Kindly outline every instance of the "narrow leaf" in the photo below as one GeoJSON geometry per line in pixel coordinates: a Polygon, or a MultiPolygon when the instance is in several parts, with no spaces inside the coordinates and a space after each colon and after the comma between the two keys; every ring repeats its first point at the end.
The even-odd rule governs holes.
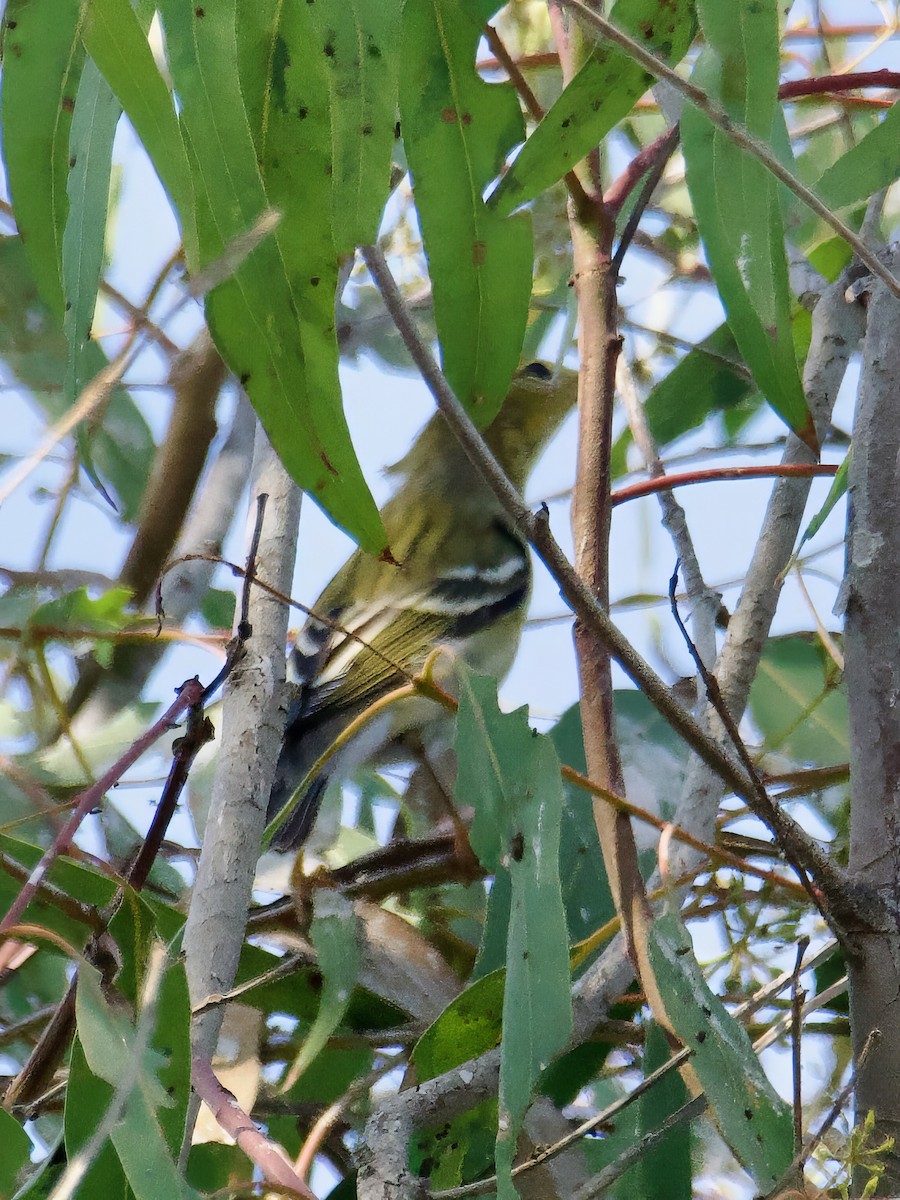
{"type": "Polygon", "coordinates": [[[351,903],[339,893],[319,890],[315,899],[315,912],[309,934],[317,953],[318,966],[323,978],[318,1013],[296,1059],[287,1073],[284,1089],[289,1089],[324,1048],[329,1038],[339,1025],[347,1009],[359,975],[360,955],[357,937],[357,923],[351,903]]]}
{"type": "Polygon", "coordinates": [[[798,547],[798,553],[805,543],[814,537],[819,531],[839,500],[847,493],[849,469],[852,453],[851,447],[836,473],[826,498],[817,514],[810,521],[800,540],[798,547]]]}
{"type": "Polygon", "coordinates": [[[338,4],[308,6],[307,11],[316,38],[305,54],[320,53],[325,69],[331,121],[331,187],[335,247],[339,255],[352,254],[355,247],[376,241],[383,209],[389,193],[392,151],[396,118],[400,42],[400,0],[381,0],[375,4],[354,0],[338,4]]]}
{"type": "Polygon", "coordinates": [[[832,208],[839,208],[866,199],[897,180],[900,169],[897,148],[900,135],[900,104],[895,103],[885,114],[881,122],[848,150],[822,174],[814,188],[822,200],[832,208]]]}
{"type": "Polygon", "coordinates": [[[69,136],[84,56],[79,34],[81,0],[59,0],[50,6],[34,4],[27,0],[9,0],[4,17],[2,112],[4,161],[16,220],[40,295],[61,322],[64,306],[62,275],[63,236],[68,212],[67,183],[69,168],[69,136]]]}
{"type": "MultiPolygon", "coordinates": [[[[101,1122],[114,1098],[114,1089],[105,1081],[93,1073],[88,1065],[80,1039],[76,1034],[72,1047],[64,1113],[65,1148],[68,1160],[72,1161],[90,1140],[97,1126],[101,1122]]],[[[79,1191],[84,1196],[100,1196],[130,1200],[127,1179],[112,1143],[107,1141],[89,1166],[79,1191]]]]}
{"type": "Polygon", "coordinates": [[[99,973],[85,962],[80,965],[76,1007],[76,1023],[88,1066],[93,1074],[110,1085],[120,1101],[122,1089],[128,1089],[122,1115],[111,1131],[111,1139],[130,1186],[138,1200],[192,1200],[197,1195],[185,1182],[166,1143],[156,1110],[173,1106],[173,1101],[159,1077],[160,1070],[165,1064],[156,1050],[147,1045],[139,1064],[135,1065],[134,1058],[137,1049],[135,1028],[124,1012],[114,1010],[103,995],[99,973]]]}
{"type": "Polygon", "coordinates": [[[511,84],[487,85],[475,72],[475,56],[484,22],[496,8],[495,0],[464,4],[459,0],[431,0],[404,5],[400,107],[404,146],[412,173],[416,202],[433,288],[434,308],[444,371],[458,396],[481,426],[487,424],[498,411],[519,360],[531,293],[533,255],[529,217],[502,218],[484,206],[483,192],[499,173],[509,152],[525,136],[521,112],[511,84]]]}
{"type": "MultiPolygon", "coordinates": [[[[562,178],[626,116],[654,81],[651,76],[615,45],[601,38],[592,54],[540,122],[491,197],[490,205],[502,215],[529,201],[562,178]]],[[[694,30],[693,3],[689,0],[617,0],[609,20],[674,66],[680,61],[690,45],[694,30]]]]}
{"type": "MultiPolygon", "coordinates": [[[[791,301],[779,199],[775,180],[756,159],[741,150],[697,109],[689,105],[682,114],[681,129],[690,195],[711,268],[741,354],[770,405],[797,434],[817,452],[818,443],[800,379],[791,327],[791,301]]],[[[701,0],[699,8],[707,44],[695,68],[693,79],[757,136],[782,144],[779,127],[783,120],[776,103],[779,57],[777,0],[744,0],[725,9],[710,0],[701,0]]]]}
{"type": "Polygon", "coordinates": [[[385,543],[381,522],[354,455],[340,401],[334,316],[337,265],[330,223],[331,200],[327,171],[327,94],[321,93],[315,55],[310,55],[303,6],[284,5],[272,26],[270,6],[241,4],[239,42],[237,0],[196,7],[166,0],[159,6],[166,31],[170,65],[180,101],[183,132],[190,147],[201,268],[222,257],[234,241],[249,232],[274,203],[283,216],[277,232],[263,241],[229,279],[207,295],[208,322],[220,351],[245,388],[288,472],[331,516],[371,551],[382,551],[385,543]],[[266,117],[254,141],[241,89],[245,81],[251,95],[250,110],[266,117]],[[324,187],[328,199],[317,203],[324,187]],[[256,149],[262,154],[262,175],[256,149]]]}
{"type": "MultiPolygon", "coordinates": [[[[61,319],[40,299],[21,240],[16,237],[0,238],[0,355],[15,377],[33,392],[35,399],[50,419],[58,419],[65,411],[64,383],[67,367],[67,350],[61,319]]],[[[138,511],[155,445],[146,422],[126,390],[117,387],[110,400],[101,426],[90,433],[91,460],[115,495],[124,519],[133,521],[138,511]]],[[[83,350],[89,375],[94,375],[108,363],[98,343],[90,341],[83,350]]]]}
{"type": "Polygon", "coordinates": [[[519,1130],[537,1078],[566,1043],[572,1023],[566,924],[559,873],[559,843],[562,794],[558,761],[551,741],[529,729],[524,708],[506,716],[497,709],[496,682],[461,668],[456,747],[459,767],[455,791],[461,802],[477,804],[471,835],[472,846],[487,870],[510,875],[511,902],[508,928],[499,1096],[500,1114],[496,1153],[499,1197],[515,1197],[510,1173],[519,1130]]]}
{"type": "Polygon", "coordinates": [[[743,1166],[751,1173],[761,1191],[771,1191],[792,1160],[792,1121],[789,1108],[776,1094],[763,1071],[745,1030],[729,1013],[707,985],[694,955],[689,935],[677,914],[669,911],[656,919],[650,929],[649,950],[653,973],[663,995],[666,1012],[679,1039],[694,1052],[690,1062],[708,1099],[710,1110],[723,1137],[743,1166]]]}
{"type": "Polygon", "coordinates": [[[173,98],[155,63],[138,15],[127,0],[92,0],[85,8],[82,35],[87,49],[120,102],[147,152],[180,220],[188,267],[196,267],[198,253],[188,161],[177,120],[173,98]]]}
{"type": "Polygon", "coordinates": [[[72,404],[91,374],[91,365],[86,361],[85,348],[89,342],[103,258],[113,140],[121,109],[118,100],[92,60],[87,61],[80,81],[71,130],[71,152],[68,184],[69,212],[63,239],[62,258],[62,278],[66,304],[64,325],[69,351],[69,362],[66,378],[66,401],[72,404]]]}
{"type": "Polygon", "coordinates": [[[26,1132],[15,1118],[4,1109],[0,1109],[0,1196],[12,1195],[23,1180],[30,1166],[30,1140],[26,1132]]]}
{"type": "MultiPolygon", "coordinates": [[[[691,1136],[689,1124],[682,1124],[671,1131],[663,1144],[644,1154],[625,1178],[634,1195],[644,1200],[690,1200],[692,1192],[691,1136]]],[[[641,1138],[651,1133],[688,1100],[687,1090],[678,1072],[672,1070],[636,1102],[636,1137],[641,1138]]],[[[646,1030],[643,1067],[645,1077],[664,1065],[671,1055],[667,1037],[656,1022],[649,1022],[646,1030]]]]}
{"type": "Polygon", "coordinates": [[[506,974],[504,970],[497,970],[474,982],[456,997],[418,1040],[411,1056],[416,1068],[416,1081],[421,1084],[496,1046],[501,1037],[503,1000],[505,990],[506,974]]]}

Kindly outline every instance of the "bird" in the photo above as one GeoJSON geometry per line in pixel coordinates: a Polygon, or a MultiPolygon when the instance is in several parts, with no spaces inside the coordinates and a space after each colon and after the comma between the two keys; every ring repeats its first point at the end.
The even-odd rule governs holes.
{"type": "MultiPolygon", "coordinates": [[[[387,471],[398,479],[398,488],[381,512],[391,554],[378,558],[357,549],[324,589],[296,640],[289,667],[293,679],[284,737],[266,813],[269,824],[291,800],[288,816],[270,832],[272,849],[286,851],[302,847],[313,828],[325,788],[333,778],[347,778],[360,765],[384,755],[407,731],[417,730],[425,747],[441,732],[445,740],[449,714],[433,701],[417,695],[388,706],[309,779],[314,764],[358,715],[420,670],[435,647],[448,647],[476,670],[501,680],[514,662],[531,590],[531,561],[525,539],[470,460],[442,415],[433,415],[405,457],[387,471]]],[[[484,431],[485,441],[514,486],[521,492],[538,458],[577,400],[577,373],[565,367],[554,372],[543,362],[534,362],[517,372],[499,413],[484,431]]]]}

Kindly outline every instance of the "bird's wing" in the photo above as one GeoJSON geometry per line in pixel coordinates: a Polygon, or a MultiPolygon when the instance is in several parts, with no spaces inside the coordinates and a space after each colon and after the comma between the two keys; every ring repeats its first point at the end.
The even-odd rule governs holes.
{"type": "Polygon", "coordinates": [[[425,585],[402,586],[402,568],[397,573],[397,586],[373,603],[359,602],[342,611],[329,613],[331,624],[310,620],[298,639],[294,654],[293,673],[302,687],[301,709],[304,719],[323,719],[339,705],[358,710],[405,681],[422,666],[426,655],[436,646],[470,638],[520,606],[531,585],[530,561],[523,545],[511,538],[505,556],[487,565],[472,564],[451,568],[425,585]]]}

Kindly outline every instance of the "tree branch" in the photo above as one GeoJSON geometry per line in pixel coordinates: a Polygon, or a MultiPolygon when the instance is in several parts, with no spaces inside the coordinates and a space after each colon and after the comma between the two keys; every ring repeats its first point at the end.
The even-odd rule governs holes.
{"type": "MultiPolygon", "coordinates": [[[[285,651],[289,608],[262,589],[253,588],[250,609],[253,636],[242,661],[230,677],[224,698],[221,740],[210,810],[184,936],[188,983],[193,1007],[199,1006],[210,993],[226,993],[234,982],[265,822],[266,808],[283,732],[285,651]]],[[[257,495],[264,492],[270,496],[255,570],[276,588],[287,593],[292,578],[300,507],[300,491],[287,475],[262,430],[257,429],[251,509],[255,517],[257,495]]],[[[223,1013],[215,1006],[194,1016],[193,1053],[204,1060],[212,1060],[223,1013]]]]}

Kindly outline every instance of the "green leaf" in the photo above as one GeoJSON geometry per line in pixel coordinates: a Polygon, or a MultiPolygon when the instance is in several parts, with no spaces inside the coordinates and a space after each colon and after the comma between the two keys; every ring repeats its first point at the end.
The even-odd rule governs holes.
{"type": "Polygon", "coordinates": [[[229,0],[203,7],[165,0],[160,6],[194,184],[200,267],[218,261],[275,206],[281,213],[280,228],[257,245],[231,276],[207,295],[207,318],[218,348],[245,388],[275,448],[291,476],[368,550],[380,553],[386,545],[381,522],[354,455],[340,401],[334,316],[337,263],[331,228],[331,186],[327,173],[330,151],[329,105],[316,56],[309,53],[309,26],[302,6],[255,5],[229,0]],[[251,130],[248,113],[263,116],[263,127],[251,130]]]}
{"type": "MultiPolygon", "coordinates": [[[[113,141],[122,107],[93,61],[88,58],[81,76],[71,129],[68,189],[69,209],[62,245],[62,279],[65,302],[64,330],[68,346],[68,359],[65,382],[65,401],[72,405],[97,368],[95,352],[89,348],[104,251],[113,141]]],[[[86,424],[80,424],[76,432],[79,454],[86,473],[95,487],[108,502],[112,502],[93,464],[89,432],[86,424]]]]}
{"type": "Polygon", "coordinates": [[[533,257],[530,221],[526,214],[506,219],[485,207],[482,194],[501,169],[507,155],[524,136],[522,116],[511,84],[486,84],[475,71],[475,55],[485,21],[497,7],[496,0],[431,0],[404,5],[400,89],[401,125],[432,282],[434,309],[444,370],[456,394],[481,427],[496,415],[519,361],[531,292],[533,257]]]}
{"type": "Polygon", "coordinates": [[[81,0],[59,0],[48,8],[23,0],[9,0],[4,17],[2,115],[4,160],[16,221],[40,295],[61,323],[65,307],[62,280],[63,237],[68,211],[69,136],[84,56],[79,34],[81,0]]]}
{"type": "Polygon", "coordinates": [[[177,120],[173,98],[156,65],[138,15],[127,0],[92,0],[85,8],[82,34],[86,48],[116,95],[147,152],[180,220],[188,267],[196,268],[198,251],[194,212],[194,201],[186,152],[177,120]]]}
{"type": "Polygon", "coordinates": [[[315,911],[309,934],[317,953],[318,966],[322,976],[322,986],[318,1012],[299,1054],[287,1074],[294,1080],[303,1073],[324,1048],[330,1036],[339,1026],[347,1009],[359,975],[360,959],[356,921],[351,902],[336,892],[320,889],[315,896],[315,911]]]}
{"type": "Polygon", "coordinates": [[[339,4],[314,4],[307,7],[307,15],[315,32],[315,42],[306,48],[306,54],[321,54],[325,70],[331,121],[331,164],[332,214],[336,251],[341,255],[352,254],[356,246],[375,243],[390,185],[391,157],[396,120],[400,41],[400,0],[381,0],[375,4],[352,0],[339,4]]]}
{"type": "Polygon", "coordinates": [[[849,736],[847,700],[840,671],[818,639],[811,635],[770,639],[766,645],[750,695],[750,708],[753,719],[765,738],[765,749],[788,757],[795,762],[827,766],[845,761],[849,756],[849,736]]]}
{"type": "Polygon", "coordinates": [[[4,1109],[0,1109],[0,1195],[11,1197],[26,1174],[30,1166],[30,1153],[31,1143],[28,1135],[16,1119],[4,1109]]]}
{"type": "MultiPolygon", "coordinates": [[[[569,944],[579,941],[595,932],[616,915],[607,879],[589,794],[564,781],[564,797],[560,833],[560,862],[565,865],[561,880],[563,902],[565,907],[569,944]]],[[[587,774],[583,745],[580,708],[577,703],[567,710],[549,733],[560,761],[582,774],[587,774]]]]}
{"type": "MultiPolygon", "coordinates": [[[[156,1113],[170,1155],[177,1160],[183,1138],[191,1090],[190,1001],[184,964],[177,956],[182,930],[180,926],[172,941],[170,959],[161,981],[156,1002],[156,1020],[150,1043],[150,1050],[155,1056],[155,1075],[168,1100],[156,1113]]],[[[116,978],[117,988],[133,1008],[137,1007],[151,948],[172,932],[169,921],[158,921],[159,911],[131,889],[127,889],[108,927],[122,962],[116,978]]]]}
{"type": "MultiPolygon", "coordinates": [[[[72,1047],[64,1112],[65,1145],[67,1158],[71,1162],[90,1140],[97,1126],[101,1122],[114,1098],[114,1088],[90,1070],[80,1039],[76,1034],[72,1047]]],[[[106,1141],[88,1168],[78,1194],[82,1196],[99,1196],[132,1200],[133,1194],[129,1188],[126,1176],[112,1143],[106,1141]]]]}
{"type": "Polygon", "coordinates": [[[456,742],[458,769],[456,795],[461,803],[477,803],[470,836],[472,847],[488,872],[509,874],[511,895],[507,948],[499,1095],[500,1118],[496,1149],[499,1197],[515,1197],[510,1174],[518,1133],[537,1078],[567,1041],[572,1023],[566,924],[560,885],[559,838],[562,795],[558,760],[550,740],[529,729],[524,708],[504,716],[497,707],[496,682],[459,666],[460,696],[456,742]]]}
{"type": "Polygon", "coordinates": [[[72,404],[91,375],[91,367],[85,361],[85,348],[89,342],[103,258],[113,140],[121,109],[119,102],[92,60],[88,60],[81,76],[71,130],[71,152],[68,182],[69,211],[62,244],[62,276],[65,299],[65,331],[69,348],[69,367],[66,378],[66,401],[72,404]]]}
{"type": "MultiPolygon", "coordinates": [[[[627,115],[653,82],[653,77],[615,45],[601,37],[591,55],[540,122],[491,197],[490,206],[502,215],[527,202],[558,181],[593,149],[627,115]]],[[[677,64],[689,48],[694,32],[693,0],[617,0],[609,20],[672,65],[677,64]]]]}
{"type": "MultiPolygon", "coordinates": [[[[0,242],[0,356],[17,378],[34,393],[35,399],[51,419],[58,419],[67,409],[64,393],[68,356],[62,323],[40,297],[21,240],[17,237],[1,237],[0,242]]],[[[91,459],[114,492],[127,522],[136,518],[155,447],[147,423],[124,388],[115,388],[106,409],[102,425],[90,432],[91,459]]],[[[97,342],[89,342],[84,350],[84,368],[90,376],[98,373],[108,362],[97,342]]]]}
{"type": "Polygon", "coordinates": [[[900,131],[900,106],[896,102],[887,111],[879,124],[824,171],[813,189],[829,207],[836,209],[867,198],[896,181],[900,170],[897,148],[900,131]]]}
{"type": "MultiPolygon", "coordinates": [[[[111,902],[117,892],[114,882],[101,874],[63,859],[57,859],[49,871],[49,883],[81,904],[101,909],[111,902]]],[[[40,892],[26,910],[21,920],[42,926],[58,934],[77,949],[83,948],[92,932],[87,918],[81,919],[54,898],[42,897],[40,892]]],[[[0,852],[14,864],[18,864],[21,874],[26,878],[40,860],[42,848],[0,834],[0,852]]],[[[21,889],[22,881],[13,877],[8,870],[0,873],[0,911],[6,912],[21,889]]],[[[45,943],[42,948],[45,953],[56,954],[60,952],[52,943],[45,943]]]]}
{"type": "Polygon", "coordinates": [[[236,605],[236,598],[234,592],[223,589],[211,588],[205,592],[201,602],[200,611],[204,620],[211,629],[231,630],[233,624],[236,605]]]}
{"type": "MultiPolygon", "coordinates": [[[[816,451],[819,445],[800,379],[791,326],[791,301],[778,189],[774,178],[753,156],[741,150],[696,108],[686,105],[680,125],[691,200],[712,271],[738,347],[768,403],[794,431],[816,451]]],[[[699,9],[707,44],[699,59],[692,78],[752,132],[769,143],[786,144],[777,96],[779,61],[778,5],[775,0],[745,0],[725,8],[712,0],[700,0],[699,9]]]]}
{"type": "Polygon", "coordinates": [[[804,544],[817,534],[837,503],[846,493],[848,485],[848,476],[852,453],[852,445],[832,481],[828,494],[819,511],[810,521],[800,540],[796,554],[800,552],[804,544]]]}
{"type": "MultiPolygon", "coordinates": [[[[689,1125],[683,1124],[670,1131],[665,1141],[642,1156],[624,1178],[634,1194],[644,1200],[690,1200],[692,1192],[691,1138],[689,1125]]],[[[636,1137],[642,1138],[656,1129],[688,1100],[687,1090],[677,1070],[672,1070],[635,1103],[636,1137]]],[[[667,1037],[657,1023],[650,1021],[646,1027],[643,1068],[645,1078],[666,1063],[671,1054],[667,1037]]]]}
{"type": "MultiPolygon", "coordinates": [[[[644,410],[656,443],[663,448],[684,434],[700,426],[713,412],[733,410],[755,391],[755,386],[743,362],[729,324],[722,324],[699,344],[690,350],[650,392],[644,403],[644,410]]],[[[612,449],[612,467],[614,476],[623,475],[627,469],[627,451],[633,440],[630,429],[625,429],[617,439],[612,449]]]]}
{"type": "MultiPolygon", "coordinates": [[[[111,1139],[130,1186],[138,1200],[161,1200],[165,1197],[190,1200],[197,1196],[180,1175],[173,1155],[167,1146],[157,1110],[171,1107],[174,1102],[159,1075],[166,1063],[152,1045],[145,1046],[140,1062],[135,1064],[137,1030],[123,1011],[113,1010],[102,992],[99,973],[86,962],[80,965],[76,1004],[76,1018],[78,1033],[90,1071],[117,1091],[129,1089],[121,1118],[112,1129],[111,1139]]],[[[185,1011],[182,1024],[188,1025],[185,1011]]]]}
{"type": "Polygon", "coordinates": [[[417,1082],[422,1083],[495,1047],[500,1042],[506,975],[505,970],[496,970],[473,983],[456,997],[418,1040],[411,1057],[415,1065],[417,1082]]]}
{"type": "Polygon", "coordinates": [[[80,588],[39,606],[32,614],[29,624],[33,626],[52,626],[64,634],[68,631],[84,631],[100,633],[112,633],[120,631],[131,619],[124,609],[131,597],[130,590],[123,588],[112,588],[94,600],[85,588],[80,588]]]}
{"type": "Polygon", "coordinates": [[[710,1111],[725,1141],[762,1191],[771,1191],[792,1160],[792,1121],[789,1107],[778,1097],[763,1071],[745,1030],[729,1013],[707,985],[693,952],[690,936],[676,913],[668,912],[656,918],[650,929],[649,950],[652,969],[663,996],[666,1012],[679,1039],[694,1052],[690,1060],[708,1100],[710,1111]]]}

